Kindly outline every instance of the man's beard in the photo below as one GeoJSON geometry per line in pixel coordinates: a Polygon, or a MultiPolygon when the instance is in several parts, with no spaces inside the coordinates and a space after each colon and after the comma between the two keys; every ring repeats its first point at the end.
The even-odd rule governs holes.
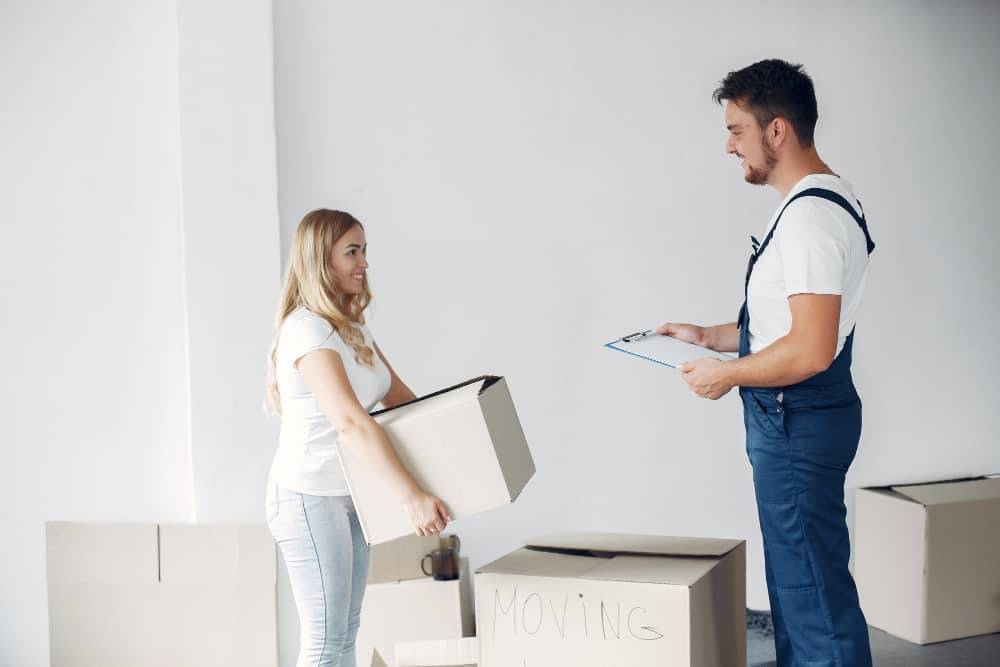
{"type": "Polygon", "coordinates": [[[757,168],[748,163],[748,173],[744,176],[747,183],[758,185],[766,185],[775,165],[777,161],[776,151],[767,143],[765,138],[761,137],[761,144],[765,163],[763,167],[757,168]]]}

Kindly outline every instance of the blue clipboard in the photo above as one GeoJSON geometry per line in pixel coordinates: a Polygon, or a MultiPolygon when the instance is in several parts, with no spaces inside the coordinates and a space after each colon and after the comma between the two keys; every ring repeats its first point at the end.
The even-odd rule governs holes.
{"type": "Polygon", "coordinates": [[[677,368],[684,363],[703,358],[714,358],[723,361],[734,359],[734,355],[719,352],[671,337],[656,333],[651,330],[646,330],[627,335],[605,344],[604,347],[624,353],[671,368],[677,368]]]}

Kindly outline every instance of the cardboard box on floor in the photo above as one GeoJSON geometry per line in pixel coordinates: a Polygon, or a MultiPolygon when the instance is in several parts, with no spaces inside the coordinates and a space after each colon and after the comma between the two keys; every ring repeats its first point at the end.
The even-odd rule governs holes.
{"type": "Polygon", "coordinates": [[[460,578],[452,581],[437,581],[431,578],[368,585],[364,598],[360,626],[356,642],[356,656],[359,664],[368,664],[375,648],[389,667],[396,667],[395,646],[397,642],[448,639],[458,639],[474,635],[474,610],[468,564],[468,559],[462,558],[460,562],[460,578]]]}
{"type": "Polygon", "coordinates": [[[421,562],[426,555],[441,546],[441,539],[438,535],[422,536],[411,534],[406,536],[376,545],[371,548],[367,583],[372,584],[394,582],[427,578],[421,567],[421,562]]]}
{"type": "Polygon", "coordinates": [[[475,636],[461,639],[424,641],[418,642],[401,642],[396,644],[396,655],[397,667],[477,667],[479,654],[478,640],[475,636]]]}
{"type": "Polygon", "coordinates": [[[857,489],[855,499],[854,569],[863,611],[869,624],[909,641],[923,644],[1000,631],[1000,478],[978,478],[954,481],[857,489]]]}
{"type": "Polygon", "coordinates": [[[265,667],[277,666],[276,579],[275,547],[266,526],[122,524],[51,522],[46,524],[50,651],[52,667],[107,667],[128,666],[179,667],[212,664],[235,664],[265,667]]]}
{"type": "MultiPolygon", "coordinates": [[[[373,413],[375,420],[382,426],[403,465],[424,489],[442,499],[455,519],[513,502],[536,471],[505,380],[501,377],[483,376],[394,408],[373,413]]],[[[413,526],[384,479],[357,458],[349,447],[340,449],[340,459],[368,544],[375,545],[412,533],[413,526]]]]}
{"type": "Polygon", "coordinates": [[[481,667],[546,667],[553,665],[604,667],[611,665],[726,667],[746,664],[745,541],[588,533],[569,533],[541,538],[477,570],[475,586],[481,667]]]}

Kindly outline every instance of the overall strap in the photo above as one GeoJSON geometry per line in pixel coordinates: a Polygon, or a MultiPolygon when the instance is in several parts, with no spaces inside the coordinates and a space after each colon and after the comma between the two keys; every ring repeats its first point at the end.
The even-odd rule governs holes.
{"type": "Polygon", "coordinates": [[[861,228],[866,240],[868,255],[874,251],[875,244],[870,235],[864,215],[859,216],[850,203],[842,196],[830,190],[819,188],[808,188],[794,195],[782,208],[770,230],[754,253],[745,278],[745,292],[748,285],[753,266],[769,244],[785,211],[789,205],[800,198],[809,196],[821,198],[839,205],[848,212],[861,228]]]}
{"type": "Polygon", "coordinates": [[[750,236],[754,242],[754,251],[751,256],[748,265],[745,278],[745,298],[738,317],[737,326],[741,329],[745,328],[744,318],[748,316],[747,299],[749,281],[755,264],[770,242],[785,211],[791,203],[800,198],[809,196],[821,198],[836,204],[848,212],[860,227],[865,236],[868,254],[872,253],[875,248],[875,244],[871,237],[862,209],[862,216],[858,215],[854,208],[844,197],[833,191],[822,188],[808,188],[792,196],[782,208],[769,231],[762,242],[758,244],[753,236],[750,236]]]}
{"type": "Polygon", "coordinates": [[[793,199],[803,196],[811,196],[818,197],[837,204],[847,211],[860,227],[865,237],[869,256],[875,248],[875,244],[869,232],[861,203],[857,202],[862,209],[862,214],[859,216],[852,205],[842,196],[835,192],[821,188],[809,188],[797,194],[793,199]]]}

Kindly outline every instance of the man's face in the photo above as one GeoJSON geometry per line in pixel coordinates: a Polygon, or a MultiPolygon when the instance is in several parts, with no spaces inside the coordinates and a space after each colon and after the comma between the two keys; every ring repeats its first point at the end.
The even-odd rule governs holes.
{"type": "Polygon", "coordinates": [[[741,158],[745,179],[748,183],[760,185],[767,184],[777,160],[777,154],[766,138],[754,115],[731,100],[727,100],[725,110],[725,120],[729,136],[726,147],[727,152],[741,158]]]}

